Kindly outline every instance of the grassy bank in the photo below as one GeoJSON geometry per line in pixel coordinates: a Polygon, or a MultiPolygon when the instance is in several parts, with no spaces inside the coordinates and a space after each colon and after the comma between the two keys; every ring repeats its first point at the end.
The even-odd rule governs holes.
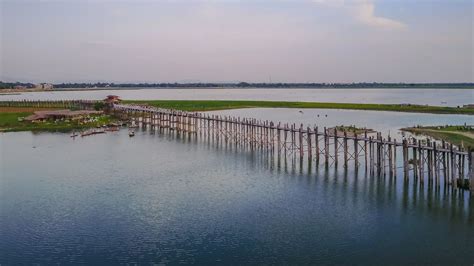
{"type": "Polygon", "coordinates": [[[432,106],[412,105],[386,104],[367,104],[345,103],[302,102],[268,101],[238,101],[216,100],[127,100],[123,102],[125,103],[145,104],[157,107],[182,110],[187,111],[208,111],[232,109],[251,108],[293,108],[334,109],[364,110],[377,111],[387,111],[406,112],[423,113],[446,114],[461,114],[474,115],[474,109],[449,107],[432,106]]]}
{"type": "Polygon", "coordinates": [[[115,119],[107,115],[99,115],[95,116],[96,121],[85,123],[81,123],[77,121],[50,121],[40,122],[34,123],[26,121],[20,121],[21,118],[28,116],[32,114],[32,112],[0,112],[0,132],[32,131],[37,132],[45,131],[46,132],[56,131],[61,132],[66,132],[76,130],[91,128],[114,122],[115,119]]]}
{"type": "Polygon", "coordinates": [[[439,140],[444,140],[455,145],[459,146],[462,144],[467,148],[474,148],[474,131],[471,127],[457,126],[432,126],[428,127],[416,127],[404,128],[401,130],[413,133],[419,135],[424,135],[432,137],[439,140]]]}

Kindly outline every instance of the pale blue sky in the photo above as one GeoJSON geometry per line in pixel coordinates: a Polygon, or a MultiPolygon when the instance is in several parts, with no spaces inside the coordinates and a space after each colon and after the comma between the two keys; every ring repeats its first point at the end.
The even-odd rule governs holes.
{"type": "Polygon", "coordinates": [[[0,78],[6,80],[61,82],[65,81],[164,82],[201,81],[206,82],[235,81],[268,82],[271,76],[272,82],[356,82],[365,81],[388,82],[474,82],[473,61],[473,0],[343,0],[249,1],[93,1],[18,1],[0,0],[1,57],[0,78]]]}

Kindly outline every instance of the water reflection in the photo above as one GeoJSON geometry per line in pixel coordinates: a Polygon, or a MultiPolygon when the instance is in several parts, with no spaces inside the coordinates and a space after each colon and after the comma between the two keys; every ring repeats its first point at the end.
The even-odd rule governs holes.
{"type": "Polygon", "coordinates": [[[2,180],[0,221],[2,225],[0,232],[0,264],[123,264],[182,263],[215,264],[376,264],[388,259],[395,264],[471,264],[474,229],[472,197],[464,192],[417,182],[412,178],[405,182],[400,172],[395,176],[372,176],[362,166],[355,172],[353,167],[325,167],[324,162],[302,160],[295,154],[278,155],[265,149],[252,149],[247,146],[214,141],[206,136],[170,133],[166,129],[152,131],[137,129],[135,138],[129,138],[125,130],[109,134],[72,140],[68,134],[32,134],[27,132],[0,134],[2,180]]]}
{"type": "Polygon", "coordinates": [[[470,192],[466,190],[455,189],[451,186],[447,186],[443,181],[438,187],[432,182],[422,182],[412,173],[408,179],[403,178],[403,170],[399,169],[391,175],[386,172],[379,176],[366,170],[362,167],[349,166],[343,168],[341,164],[336,167],[333,162],[327,165],[322,162],[316,163],[315,159],[309,161],[307,157],[300,158],[296,153],[281,153],[262,148],[258,149],[251,149],[248,145],[230,144],[223,143],[223,140],[213,139],[209,136],[202,138],[192,134],[169,134],[166,129],[158,131],[169,140],[173,140],[180,143],[205,146],[208,151],[217,153],[221,156],[227,156],[236,162],[245,162],[245,167],[249,167],[254,170],[265,169],[278,176],[283,176],[305,184],[309,186],[321,186],[323,191],[329,191],[352,202],[370,202],[375,201],[379,204],[393,206],[400,209],[405,215],[415,211],[421,215],[429,215],[436,218],[444,217],[450,222],[474,225],[474,196],[470,196],[470,192]]]}

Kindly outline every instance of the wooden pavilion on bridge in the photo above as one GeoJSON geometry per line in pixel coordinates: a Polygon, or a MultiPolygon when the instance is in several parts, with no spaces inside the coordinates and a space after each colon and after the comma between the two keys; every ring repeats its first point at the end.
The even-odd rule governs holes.
{"type": "Polygon", "coordinates": [[[107,98],[104,99],[104,103],[109,104],[116,104],[120,103],[121,100],[119,96],[115,95],[108,95],[107,98]]]}

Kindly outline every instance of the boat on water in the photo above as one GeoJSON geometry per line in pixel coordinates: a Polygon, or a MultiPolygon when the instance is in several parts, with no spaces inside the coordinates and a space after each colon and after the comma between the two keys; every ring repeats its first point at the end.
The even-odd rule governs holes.
{"type": "Polygon", "coordinates": [[[133,137],[135,135],[134,131],[129,131],[129,137],[133,137]]]}
{"type": "Polygon", "coordinates": [[[80,135],[76,132],[73,132],[70,137],[74,138],[80,135]]]}
{"type": "Polygon", "coordinates": [[[115,131],[119,131],[120,128],[117,126],[115,127],[109,127],[105,129],[105,131],[114,132],[115,131]]]}
{"type": "Polygon", "coordinates": [[[106,133],[106,131],[102,129],[90,129],[92,130],[88,130],[81,133],[81,137],[83,137],[97,134],[101,134],[106,133]]]}

